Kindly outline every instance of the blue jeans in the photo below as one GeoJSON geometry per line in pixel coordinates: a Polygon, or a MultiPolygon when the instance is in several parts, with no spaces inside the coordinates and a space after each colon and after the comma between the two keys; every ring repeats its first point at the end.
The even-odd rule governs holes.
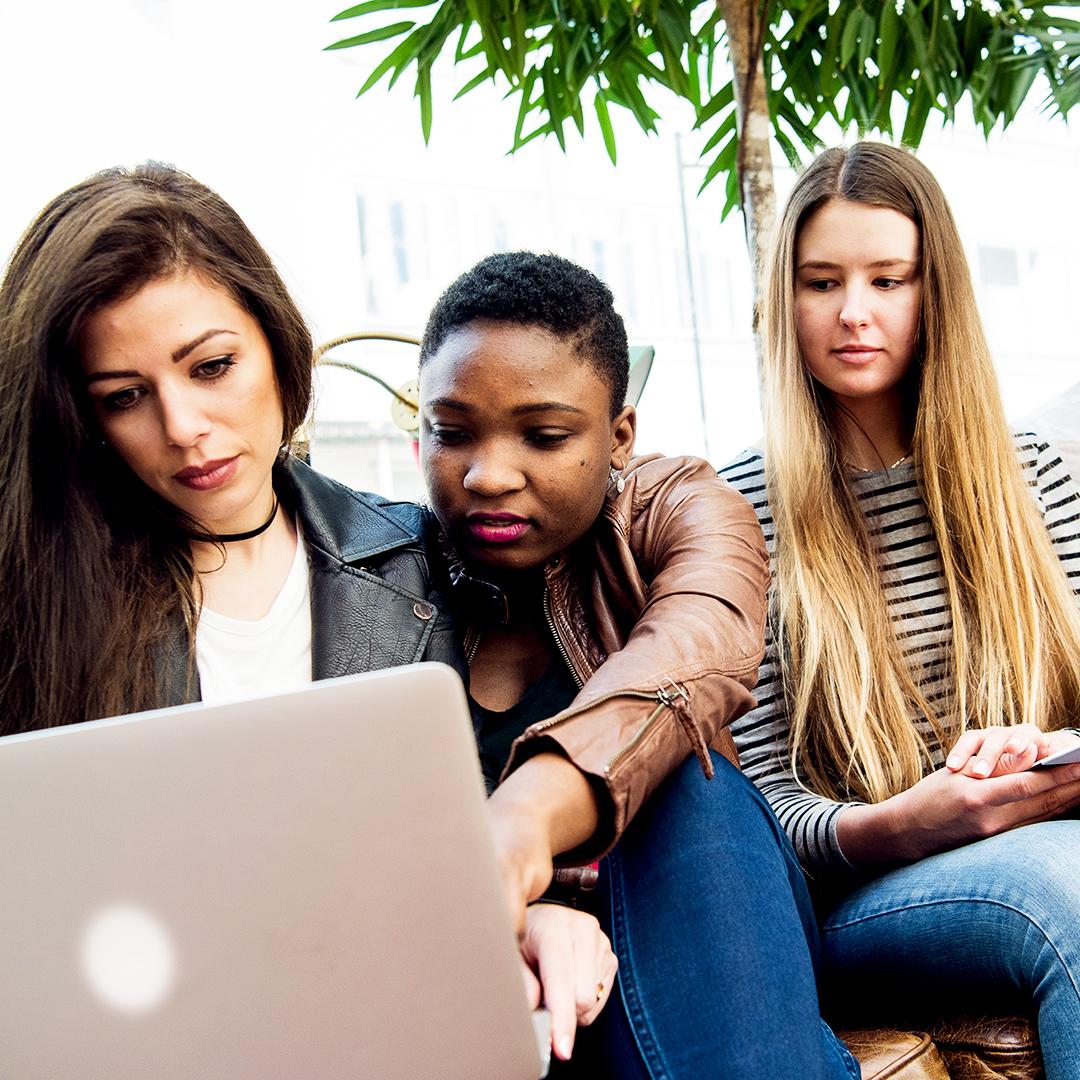
{"type": "Polygon", "coordinates": [[[618,989],[592,1029],[579,1034],[580,1075],[625,1080],[703,1080],[710,1077],[744,1080],[858,1080],[859,1067],[820,1018],[813,962],[818,949],[817,928],[801,870],[785,834],[758,790],[724,759],[714,753],[715,778],[706,782],[699,764],[691,758],[654,793],[601,867],[599,916],[619,958],[618,989]]]}
{"type": "Polygon", "coordinates": [[[854,990],[858,998],[898,1010],[916,1000],[922,1009],[953,1013],[994,1003],[1000,1008],[1003,995],[1025,1013],[1035,1004],[1047,1080],[1064,1080],[1080,1074],[1080,820],[1063,820],[1026,826],[889,872],[855,890],[831,910],[822,926],[823,978],[837,1007],[850,1013],[852,1002],[844,996],[854,990]]]}

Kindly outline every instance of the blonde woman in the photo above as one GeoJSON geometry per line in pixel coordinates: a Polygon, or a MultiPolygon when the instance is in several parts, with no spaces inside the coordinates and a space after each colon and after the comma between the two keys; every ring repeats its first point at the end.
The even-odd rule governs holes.
{"type": "Polygon", "coordinates": [[[1080,713],[1080,495],[1056,453],[1036,435],[1011,433],[1006,425],[957,229],[938,183],[912,155],[885,145],[862,143],[822,154],[798,180],[781,220],[765,293],[765,451],[750,450],[720,472],[754,503],[769,545],[774,577],[769,641],[758,687],[759,706],[734,727],[744,767],[775,808],[818,892],[823,921],[825,976],[838,995],[849,988],[866,1001],[966,1002],[1010,988],[1036,1012],[1049,1080],[1076,1075],[1075,1034],[1080,1028],[1080,822],[1062,819],[1080,803],[1080,764],[1033,770],[1036,761],[1080,742],[1069,728],[1080,713]]]}

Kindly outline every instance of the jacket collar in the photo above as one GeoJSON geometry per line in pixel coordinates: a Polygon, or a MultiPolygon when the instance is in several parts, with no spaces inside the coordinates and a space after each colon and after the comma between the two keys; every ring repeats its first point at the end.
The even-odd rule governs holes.
{"type": "Polygon", "coordinates": [[[299,517],[306,543],[345,563],[356,563],[420,542],[428,512],[414,503],[397,503],[351,490],[322,475],[295,458],[286,458],[279,467],[288,481],[279,487],[299,517]]]}

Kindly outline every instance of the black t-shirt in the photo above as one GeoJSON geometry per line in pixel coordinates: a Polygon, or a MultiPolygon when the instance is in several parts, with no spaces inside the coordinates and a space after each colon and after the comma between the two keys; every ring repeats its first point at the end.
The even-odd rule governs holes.
{"type": "Polygon", "coordinates": [[[479,739],[480,758],[485,777],[491,785],[496,784],[508,759],[514,740],[533,724],[551,717],[569,706],[578,691],[572,675],[560,658],[554,656],[542,676],[528,688],[520,700],[508,710],[499,712],[486,709],[472,701],[473,713],[481,719],[479,739]]]}

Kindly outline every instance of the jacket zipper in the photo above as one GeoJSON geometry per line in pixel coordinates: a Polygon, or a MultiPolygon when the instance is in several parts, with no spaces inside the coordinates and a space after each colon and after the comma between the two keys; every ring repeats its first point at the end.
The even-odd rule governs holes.
{"type": "MultiPolygon", "coordinates": [[[[569,671],[578,689],[584,685],[583,681],[572,662],[564,645],[558,634],[550,608],[549,591],[546,585],[543,597],[543,609],[548,628],[557,649],[558,654],[569,671]]],[[[467,665],[471,666],[479,647],[482,637],[481,633],[473,631],[472,638],[467,647],[465,659],[467,665]]]]}
{"type": "Polygon", "coordinates": [[[604,769],[605,775],[609,773],[639,745],[665,710],[674,712],[676,699],[690,700],[685,688],[669,679],[671,690],[662,685],[656,689],[655,695],[658,704],[632,739],[609,760],[604,769]]]}
{"type": "Polygon", "coordinates": [[[674,708],[674,703],[677,698],[690,699],[685,687],[671,681],[671,690],[663,686],[652,692],[633,690],[623,690],[613,691],[595,699],[580,707],[532,725],[530,730],[536,733],[544,732],[565,722],[603,702],[619,697],[633,697],[648,701],[657,701],[656,706],[629,742],[618,751],[604,766],[604,773],[608,775],[614,767],[637,747],[665,711],[674,708]]]}
{"type": "Polygon", "coordinates": [[[581,689],[584,684],[569,656],[559,636],[550,608],[550,590],[545,582],[543,597],[543,609],[549,630],[556,645],[558,652],[566,666],[569,670],[578,688],[581,689]]]}
{"type": "Polygon", "coordinates": [[[472,640],[467,650],[465,659],[467,667],[471,667],[479,646],[482,636],[481,632],[474,632],[472,640]]]}

